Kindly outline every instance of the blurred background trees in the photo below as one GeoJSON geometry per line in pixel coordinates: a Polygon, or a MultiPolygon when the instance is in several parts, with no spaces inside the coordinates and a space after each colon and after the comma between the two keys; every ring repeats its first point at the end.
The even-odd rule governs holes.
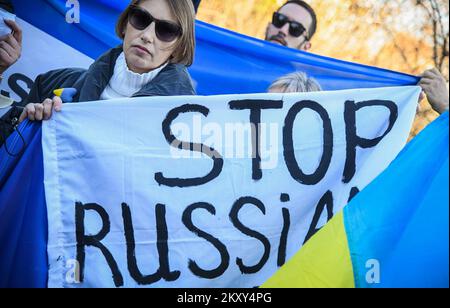
{"type": "MultiPolygon", "coordinates": [[[[315,9],[319,19],[318,24],[318,31],[313,39],[311,52],[335,58],[399,71],[410,74],[418,75],[426,69],[437,67],[443,74],[448,82],[449,76],[449,0],[307,0],[315,9]]],[[[231,1],[217,0],[203,0],[198,15],[198,19],[247,35],[263,39],[265,35],[266,28],[273,12],[285,2],[285,0],[235,0],[231,1]]],[[[438,116],[430,108],[427,102],[423,102],[412,133],[412,137],[438,116]]]]}

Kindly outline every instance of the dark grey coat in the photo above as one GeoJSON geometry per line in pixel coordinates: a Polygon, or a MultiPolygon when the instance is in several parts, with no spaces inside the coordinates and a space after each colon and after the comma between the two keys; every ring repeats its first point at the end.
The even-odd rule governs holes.
{"type": "MultiPolygon", "coordinates": [[[[93,63],[88,70],[76,68],[69,68],[50,71],[37,77],[28,97],[21,102],[21,106],[16,107],[0,119],[0,147],[3,142],[2,138],[10,135],[13,131],[13,127],[7,123],[15,122],[12,120],[21,112],[20,107],[24,107],[27,103],[42,103],[45,99],[54,97],[53,91],[60,88],[77,88],[77,93],[72,101],[77,102],[95,101],[99,100],[101,94],[108,84],[113,74],[116,61],[122,51],[122,46],[109,50],[93,63]]],[[[136,93],[132,97],[159,96],[169,96],[192,95],[196,94],[190,77],[186,67],[180,64],[168,64],[157,76],[136,93]]]]}

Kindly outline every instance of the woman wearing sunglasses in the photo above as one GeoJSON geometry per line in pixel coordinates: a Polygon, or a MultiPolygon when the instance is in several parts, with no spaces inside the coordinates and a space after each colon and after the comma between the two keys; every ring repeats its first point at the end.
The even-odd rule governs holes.
{"type": "Polygon", "coordinates": [[[20,118],[20,122],[27,118],[31,120],[46,120],[50,118],[53,110],[60,111],[62,107],[62,100],[58,97],[54,97],[54,90],[62,88],[73,88],[77,89],[73,102],[81,102],[129,97],[189,95],[196,95],[187,68],[193,61],[195,45],[194,26],[195,15],[192,0],[133,0],[119,18],[116,28],[116,33],[123,41],[122,45],[108,51],[93,63],[88,70],[78,69],[64,69],[49,72],[38,77],[23,105],[27,104],[20,118]]]}

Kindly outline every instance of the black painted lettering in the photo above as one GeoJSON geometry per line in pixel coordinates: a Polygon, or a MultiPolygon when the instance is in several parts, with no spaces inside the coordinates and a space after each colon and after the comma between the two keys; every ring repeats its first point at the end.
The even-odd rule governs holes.
{"type": "Polygon", "coordinates": [[[238,100],[229,102],[230,109],[235,110],[250,110],[250,119],[252,134],[252,180],[258,180],[262,179],[261,160],[261,134],[260,130],[261,118],[261,113],[263,109],[283,109],[283,101],[261,100],[238,100]]]}
{"type": "Polygon", "coordinates": [[[230,260],[230,256],[225,245],[216,238],[209,234],[201,230],[193,224],[192,219],[192,215],[195,210],[199,209],[203,209],[209,212],[210,214],[215,215],[216,211],[214,207],[210,204],[206,203],[196,203],[189,206],[183,213],[182,220],[187,229],[195,234],[200,237],[206,240],[214,246],[219,252],[221,259],[220,265],[216,268],[211,270],[207,270],[200,268],[194,260],[190,259],[188,266],[192,273],[197,276],[201,278],[210,279],[214,279],[220,276],[225,273],[228,268],[230,260]]]}
{"type": "Polygon", "coordinates": [[[321,229],[317,227],[318,223],[321,216],[326,206],[327,216],[327,222],[331,220],[333,216],[333,195],[331,191],[327,191],[324,195],[320,200],[316,208],[311,225],[306,236],[303,244],[304,244],[315,234],[321,229]]]}
{"type": "Polygon", "coordinates": [[[122,203],[122,213],[124,225],[127,250],[127,261],[128,269],[132,278],[140,285],[150,285],[155,283],[162,279],[169,281],[174,281],[178,279],[180,275],[180,271],[171,271],[169,265],[168,232],[166,220],[166,209],[164,204],[157,204],[155,209],[157,240],[157,247],[159,258],[159,269],[153,274],[147,275],[143,275],[139,269],[137,264],[135,246],[135,239],[130,207],[126,203],[122,203]]]}
{"type": "Polygon", "coordinates": [[[180,149],[189,149],[193,152],[199,152],[205,154],[213,160],[213,166],[211,171],[206,176],[202,177],[184,179],[178,178],[166,178],[161,171],[155,174],[155,179],[158,184],[170,187],[190,187],[203,185],[213,180],[219,176],[222,170],[224,161],[220,153],[219,153],[214,149],[202,144],[180,141],[174,136],[171,130],[171,125],[178,116],[184,113],[190,113],[195,112],[200,113],[206,117],[209,115],[209,109],[200,105],[195,105],[187,104],[174,109],[169,112],[162,124],[162,130],[166,140],[170,146],[180,149]]]}
{"type": "Polygon", "coordinates": [[[84,282],[85,252],[85,246],[92,246],[100,249],[106,260],[111,270],[114,283],[116,287],[123,286],[123,277],[113,256],[110,252],[101,242],[110,231],[110,223],[109,216],[103,207],[97,204],[84,204],[77,202],[75,206],[75,221],[76,229],[77,251],[77,260],[79,264],[80,272],[80,282],[84,282]],[[89,236],[85,235],[85,225],[84,227],[85,212],[90,210],[96,211],[99,215],[102,221],[102,227],[99,233],[96,235],[89,236]]]}
{"type": "Polygon", "coordinates": [[[347,101],[345,104],[344,118],[346,126],[346,159],[343,177],[343,183],[349,183],[355,174],[356,170],[356,151],[357,147],[364,149],[372,148],[379,144],[383,138],[389,134],[398,119],[398,108],[395,102],[383,100],[372,100],[370,101],[365,101],[357,103],[353,101],[347,101]],[[365,108],[372,107],[375,106],[381,106],[386,107],[389,111],[389,123],[388,127],[382,136],[371,139],[363,138],[357,135],[357,130],[356,115],[357,111],[365,108]]]}
{"type": "Polygon", "coordinates": [[[263,244],[264,248],[264,252],[262,257],[260,261],[256,264],[252,266],[247,266],[243,264],[243,260],[241,258],[237,258],[236,262],[240,269],[243,274],[251,274],[256,273],[261,270],[266,263],[269,258],[270,250],[270,242],[265,236],[260,233],[249,228],[242,224],[239,218],[239,213],[245,204],[250,204],[255,206],[265,215],[266,210],[264,204],[259,200],[255,198],[251,197],[242,197],[235,202],[229,215],[231,221],[236,228],[244,234],[250,237],[254,238],[258,240],[263,244]]]}
{"type": "Polygon", "coordinates": [[[323,179],[327,172],[332,159],[333,149],[333,132],[330,118],[326,110],[321,105],[316,102],[307,100],[296,103],[290,110],[285,120],[285,125],[283,131],[283,136],[284,156],[287,167],[293,179],[304,185],[314,185],[318,183],[323,179]],[[302,110],[307,108],[313,110],[321,117],[323,124],[323,151],[319,166],[313,174],[305,174],[300,168],[296,159],[293,144],[293,127],[297,116],[302,110]]]}

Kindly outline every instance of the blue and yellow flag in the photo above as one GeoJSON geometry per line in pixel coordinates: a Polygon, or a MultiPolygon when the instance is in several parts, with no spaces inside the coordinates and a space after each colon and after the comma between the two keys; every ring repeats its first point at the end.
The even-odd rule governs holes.
{"type": "Polygon", "coordinates": [[[447,112],[432,124],[407,146],[389,168],[355,198],[341,213],[337,215],[319,232],[277,273],[262,286],[268,288],[297,287],[442,287],[449,288],[449,160],[448,156],[449,136],[449,121],[447,112]]]}

